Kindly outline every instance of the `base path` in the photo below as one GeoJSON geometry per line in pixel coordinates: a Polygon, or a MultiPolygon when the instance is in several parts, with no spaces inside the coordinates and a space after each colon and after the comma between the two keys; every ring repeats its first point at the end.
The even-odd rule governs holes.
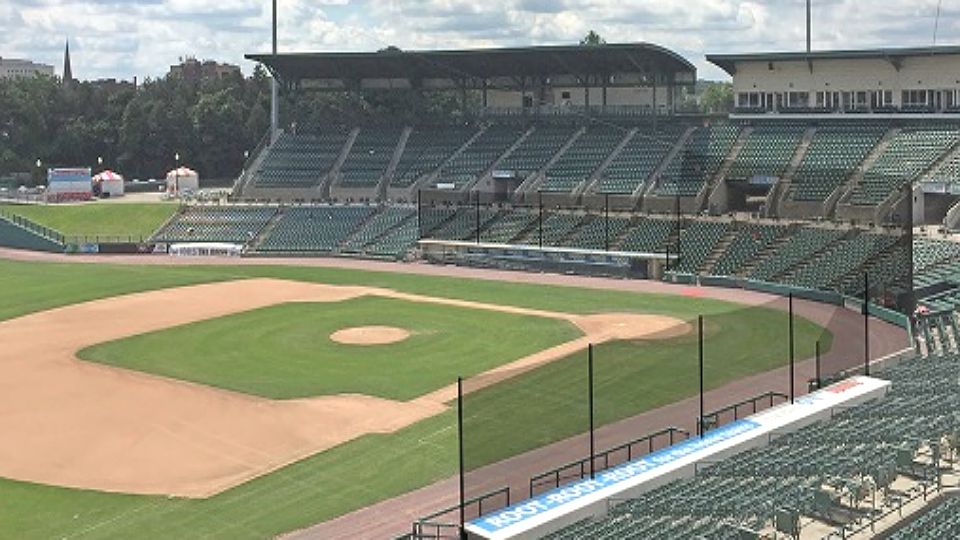
{"type": "Polygon", "coordinates": [[[493,370],[489,379],[494,382],[568,355],[593,343],[620,338],[660,338],[690,330],[684,322],[664,317],[639,315],[581,316],[398,293],[387,289],[331,286],[271,279],[253,279],[140,293],[77,304],[0,322],[0,434],[0,477],[61,486],[127,493],[206,497],[316,453],[369,433],[391,432],[446,410],[446,402],[456,394],[454,385],[405,403],[363,395],[340,395],[294,400],[272,400],[75,359],[78,350],[98,343],[286,302],[338,302],[366,295],[500,311],[567,320],[580,327],[585,336],[493,370]]]}

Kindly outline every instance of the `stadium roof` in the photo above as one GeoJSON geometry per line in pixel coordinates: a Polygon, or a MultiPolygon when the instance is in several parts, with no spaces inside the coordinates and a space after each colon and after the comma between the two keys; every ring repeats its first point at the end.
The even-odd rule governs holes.
{"type": "Polygon", "coordinates": [[[404,51],[393,49],[370,53],[344,52],[291,53],[287,54],[247,54],[247,59],[263,63],[280,81],[321,80],[352,82],[367,80],[396,80],[421,81],[426,79],[458,81],[460,86],[475,87],[492,78],[544,77],[569,75],[584,79],[621,73],[655,74],[662,73],[686,76],[674,78],[681,82],[693,83],[697,69],[682,56],[665,48],[647,43],[633,43],[596,46],[556,46],[462,50],[404,51]]]}
{"type": "Polygon", "coordinates": [[[891,61],[897,66],[902,58],[913,57],[947,55],[960,55],[960,46],[941,46],[937,47],[899,48],[868,49],[801,52],[778,52],[735,54],[707,54],[706,59],[732,75],[736,73],[736,63],[741,62],[807,61],[846,59],[883,59],[891,61]]]}

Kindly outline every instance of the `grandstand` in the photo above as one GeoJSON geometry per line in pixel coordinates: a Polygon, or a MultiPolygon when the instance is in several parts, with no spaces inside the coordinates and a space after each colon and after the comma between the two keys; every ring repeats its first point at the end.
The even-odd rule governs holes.
{"type": "MultiPolygon", "coordinates": [[[[547,537],[555,540],[581,538],[762,538],[777,532],[796,538],[848,537],[889,527],[906,505],[937,496],[945,486],[955,484],[960,472],[957,461],[960,395],[956,391],[956,375],[960,361],[954,341],[939,354],[914,358],[884,370],[879,376],[892,382],[891,390],[881,399],[835,413],[831,419],[773,439],[767,445],[699,469],[694,477],[669,483],[630,500],[620,501],[605,517],[585,519],[547,537]]],[[[955,497],[893,534],[892,538],[911,538],[943,531],[956,531],[957,521],[948,509],[955,507],[955,497]]],[[[936,336],[956,336],[956,325],[952,316],[948,323],[924,321],[937,327],[936,336]]]]}

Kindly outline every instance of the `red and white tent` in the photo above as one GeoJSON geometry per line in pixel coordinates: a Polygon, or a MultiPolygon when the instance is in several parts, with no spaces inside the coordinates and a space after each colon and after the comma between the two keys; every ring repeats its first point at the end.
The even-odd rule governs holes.
{"type": "Polygon", "coordinates": [[[122,196],[124,193],[124,178],[120,175],[110,170],[106,170],[92,177],[93,185],[99,186],[99,192],[101,196],[105,195],[110,196],[122,196]]]}
{"type": "Polygon", "coordinates": [[[199,176],[197,172],[186,167],[180,167],[170,171],[166,174],[166,181],[167,191],[171,193],[180,193],[186,191],[190,191],[195,192],[199,190],[199,176]]]}

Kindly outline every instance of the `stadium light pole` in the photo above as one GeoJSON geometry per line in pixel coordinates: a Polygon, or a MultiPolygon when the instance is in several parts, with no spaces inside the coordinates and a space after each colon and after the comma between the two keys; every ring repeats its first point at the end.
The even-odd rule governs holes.
{"type": "MultiPolygon", "coordinates": [[[[271,81],[271,142],[275,141],[279,125],[279,92],[276,74],[272,74],[271,81]]],[[[277,0],[272,0],[272,56],[278,55],[278,17],[277,0]]]]}
{"type": "Polygon", "coordinates": [[[174,187],[176,195],[179,195],[179,170],[180,154],[177,152],[174,157],[175,157],[175,170],[174,168],[175,176],[175,183],[174,187]]]}

